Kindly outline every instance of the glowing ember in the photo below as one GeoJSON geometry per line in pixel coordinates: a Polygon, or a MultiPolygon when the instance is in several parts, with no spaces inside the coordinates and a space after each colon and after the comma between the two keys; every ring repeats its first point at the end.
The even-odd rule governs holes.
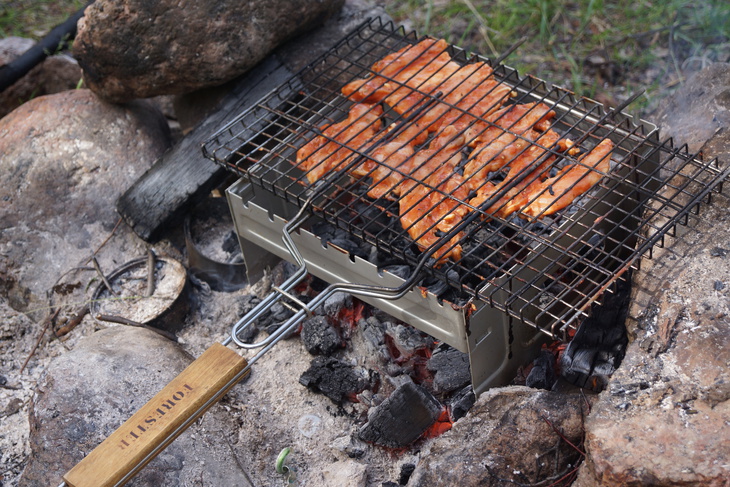
{"type": "Polygon", "coordinates": [[[444,433],[452,428],[453,424],[448,409],[444,407],[438,419],[423,433],[422,438],[424,439],[433,438],[438,436],[444,433]]]}

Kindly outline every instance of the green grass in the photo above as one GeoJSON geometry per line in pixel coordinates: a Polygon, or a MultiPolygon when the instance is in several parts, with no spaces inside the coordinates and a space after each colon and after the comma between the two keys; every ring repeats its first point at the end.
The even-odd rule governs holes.
{"type": "Polygon", "coordinates": [[[54,27],[64,21],[72,14],[84,6],[88,2],[85,0],[1,0],[0,5],[0,38],[15,36],[30,38],[37,40],[41,38],[54,27]]]}
{"type": "MultiPolygon", "coordinates": [[[[528,40],[504,61],[524,74],[529,73],[610,105],[616,105],[643,89],[645,94],[629,107],[629,112],[641,116],[654,110],[664,96],[682,84],[691,72],[713,62],[730,62],[730,2],[725,0],[390,0],[380,0],[397,23],[405,23],[420,34],[442,38],[471,52],[496,57],[524,36],[528,40]]],[[[0,37],[19,36],[38,39],[84,5],[87,0],[0,0],[0,37]]]]}
{"type": "Polygon", "coordinates": [[[405,23],[420,34],[443,38],[471,52],[496,57],[524,35],[528,40],[504,62],[522,73],[529,73],[570,89],[583,96],[595,97],[605,103],[616,105],[639,90],[645,90],[645,96],[632,104],[634,113],[653,110],[661,96],[684,82],[686,75],[694,69],[713,62],[730,61],[730,3],[726,0],[623,0],[615,1],[593,0],[447,0],[387,0],[383,6],[397,23],[405,23]]]}

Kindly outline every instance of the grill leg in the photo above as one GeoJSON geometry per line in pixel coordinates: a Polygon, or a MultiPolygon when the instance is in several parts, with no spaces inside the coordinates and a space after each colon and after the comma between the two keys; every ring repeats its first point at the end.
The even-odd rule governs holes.
{"type": "Polygon", "coordinates": [[[507,314],[483,304],[470,318],[468,346],[473,389],[477,397],[491,387],[497,387],[509,384],[515,377],[519,367],[524,365],[536,357],[546,336],[541,332],[510,317],[507,314]]]}

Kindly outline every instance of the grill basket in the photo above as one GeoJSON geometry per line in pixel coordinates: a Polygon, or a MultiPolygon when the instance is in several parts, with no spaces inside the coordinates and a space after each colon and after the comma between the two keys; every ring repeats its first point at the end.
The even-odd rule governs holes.
{"type": "MultiPolygon", "coordinates": [[[[510,87],[513,95],[509,104],[546,103],[556,114],[551,126],[561,135],[577,141],[585,153],[607,137],[614,143],[610,171],[590,191],[556,215],[538,219],[513,216],[502,220],[476,207],[460,227],[462,256],[439,264],[423,249],[417,247],[398,221],[398,201],[368,198],[364,180],[341,174],[312,186],[295,162],[296,151],[320,132],[319,127],[345,119],[353,102],[341,94],[343,84],[372,75],[371,66],[385,56],[422,39],[377,18],[364,23],[325,54],[239,116],[203,144],[205,155],[251,184],[253,191],[275,196],[294,211],[308,205],[310,217],[301,227],[315,234],[324,224],[343,231],[358,244],[358,251],[348,250],[351,260],[367,258],[382,271],[422,272],[418,286],[438,290],[439,300],[462,308],[471,302],[481,302],[552,337],[565,340],[605,292],[613,292],[615,282],[639,264],[640,258],[687,220],[689,213],[708,203],[728,174],[728,168],[721,169],[716,161],[706,162],[688,153],[686,147],[675,147],[671,139],[660,141],[656,127],[530,76],[521,76],[512,68],[449,45],[449,56],[461,65],[484,61],[493,67],[492,79],[510,87]]],[[[398,115],[386,113],[389,122],[398,123],[398,115]]],[[[561,160],[576,163],[572,157],[560,154],[561,160]]]]}

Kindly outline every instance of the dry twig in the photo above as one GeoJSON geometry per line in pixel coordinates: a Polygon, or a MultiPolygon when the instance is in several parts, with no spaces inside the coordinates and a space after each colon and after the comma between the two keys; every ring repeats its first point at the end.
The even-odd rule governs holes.
{"type": "Polygon", "coordinates": [[[29,361],[34,354],[38,347],[43,337],[47,331],[52,322],[57,318],[60,312],[61,308],[59,307],[53,313],[49,313],[44,321],[44,323],[42,331],[25,361],[22,366],[18,375],[22,375],[23,372],[29,361]]]}
{"type": "Polygon", "coordinates": [[[58,338],[65,336],[67,334],[80,324],[84,317],[88,314],[91,306],[87,303],[62,327],[55,331],[54,335],[58,338]]]}

